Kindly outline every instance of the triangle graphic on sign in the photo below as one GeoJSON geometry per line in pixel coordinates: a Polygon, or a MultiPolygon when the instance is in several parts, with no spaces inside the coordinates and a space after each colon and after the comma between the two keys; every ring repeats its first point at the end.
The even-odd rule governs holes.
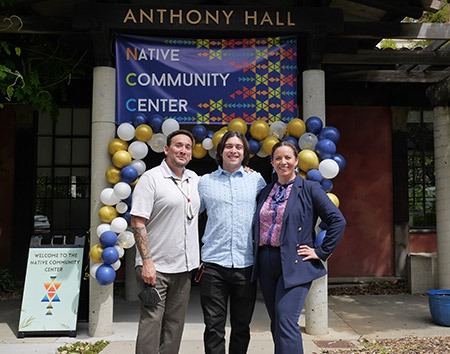
{"type": "Polygon", "coordinates": [[[49,302],[50,301],[47,295],[45,295],[43,299],[42,298],[41,302],[49,302]]]}
{"type": "Polygon", "coordinates": [[[62,283],[54,283],[54,285],[56,289],[57,290],[58,290],[62,283]]]}
{"type": "Polygon", "coordinates": [[[56,290],[54,286],[54,284],[53,284],[49,287],[48,291],[51,292],[49,291],[53,292],[56,292],[56,290]]]}
{"type": "Polygon", "coordinates": [[[51,303],[49,303],[49,306],[48,304],[47,309],[53,309],[53,307],[51,303]]]}
{"type": "Polygon", "coordinates": [[[56,293],[52,301],[55,302],[60,302],[61,301],[57,294],[56,293]]]}
{"type": "Polygon", "coordinates": [[[47,291],[49,287],[50,287],[51,283],[44,283],[44,286],[47,291]]]}
{"type": "Polygon", "coordinates": [[[47,315],[52,315],[52,313],[50,309],[49,309],[46,314],[47,315]]]}
{"type": "Polygon", "coordinates": [[[48,293],[48,297],[50,301],[52,301],[54,297],[56,294],[57,293],[48,293]]]}

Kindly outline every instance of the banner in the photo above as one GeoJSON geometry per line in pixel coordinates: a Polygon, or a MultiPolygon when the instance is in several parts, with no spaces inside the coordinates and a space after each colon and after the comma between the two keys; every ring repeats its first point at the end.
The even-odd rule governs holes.
{"type": "Polygon", "coordinates": [[[286,122],[297,117],[297,37],[286,37],[239,39],[177,39],[119,35],[116,39],[117,101],[117,123],[130,122],[136,114],[141,113],[149,117],[158,114],[166,119],[172,118],[182,123],[226,124],[234,118],[241,118],[250,123],[261,118],[269,123],[279,120],[286,122]]]}

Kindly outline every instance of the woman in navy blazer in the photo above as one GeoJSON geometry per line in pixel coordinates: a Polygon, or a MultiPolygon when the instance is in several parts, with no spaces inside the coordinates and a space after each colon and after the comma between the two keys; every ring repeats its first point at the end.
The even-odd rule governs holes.
{"type": "Polygon", "coordinates": [[[346,222],[342,214],[322,189],[319,183],[305,180],[296,174],[295,169],[298,163],[298,154],[296,148],[290,143],[283,141],[274,145],[271,156],[271,162],[277,174],[278,181],[268,185],[261,192],[257,200],[257,208],[254,219],[254,254],[255,262],[252,278],[258,277],[265,302],[271,321],[271,330],[275,348],[275,354],[290,354],[303,353],[302,339],[298,321],[312,281],[326,274],[326,270],[321,261],[326,261],[337,245],[344,231],[346,222]],[[319,216],[328,226],[325,238],[320,246],[315,247],[315,227],[319,216]]]}

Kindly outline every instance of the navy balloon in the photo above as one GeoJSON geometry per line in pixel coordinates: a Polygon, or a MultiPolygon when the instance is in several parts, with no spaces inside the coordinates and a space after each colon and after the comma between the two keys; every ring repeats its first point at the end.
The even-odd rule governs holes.
{"type": "Polygon", "coordinates": [[[210,130],[208,131],[207,132],[207,137],[211,139],[213,138],[211,137],[213,137],[215,132],[210,130]]]}
{"type": "Polygon", "coordinates": [[[153,131],[153,133],[159,133],[161,130],[162,125],[164,121],[164,119],[162,116],[158,115],[153,115],[153,116],[149,118],[148,123],[152,129],[153,131]]]}
{"type": "Polygon", "coordinates": [[[320,132],[318,136],[318,138],[319,140],[328,139],[332,140],[335,144],[337,144],[340,138],[340,134],[337,128],[330,126],[325,126],[320,132]]]}
{"type": "Polygon", "coordinates": [[[295,138],[291,136],[287,136],[283,138],[282,141],[286,141],[292,143],[296,148],[298,153],[299,149],[300,150],[298,142],[298,139],[295,138]]]}
{"type": "Polygon", "coordinates": [[[307,180],[315,181],[320,183],[321,182],[323,178],[321,173],[316,169],[312,169],[307,172],[306,177],[307,180]]]}
{"type": "Polygon", "coordinates": [[[324,239],[326,235],[326,230],[323,230],[319,232],[316,237],[315,241],[315,245],[316,247],[320,246],[323,242],[324,239]]]}
{"type": "Polygon", "coordinates": [[[323,123],[321,119],[315,116],[312,116],[307,119],[305,123],[306,127],[306,131],[313,134],[318,135],[321,130],[323,126],[323,123]]]}
{"type": "Polygon", "coordinates": [[[248,139],[248,141],[250,149],[250,154],[256,154],[260,149],[260,144],[255,139],[251,138],[252,139],[248,139]]]}
{"type": "Polygon", "coordinates": [[[138,177],[138,172],[135,167],[131,166],[125,166],[120,172],[120,176],[123,182],[127,183],[131,183],[135,182],[138,177]]]}
{"type": "Polygon", "coordinates": [[[328,139],[324,139],[318,141],[315,147],[315,150],[320,159],[330,158],[336,151],[336,146],[334,142],[332,140],[328,139]]]}
{"type": "Polygon", "coordinates": [[[106,231],[102,233],[100,237],[100,242],[104,249],[108,247],[113,247],[117,242],[117,240],[118,238],[116,233],[112,231],[106,231]]]}
{"type": "Polygon", "coordinates": [[[139,125],[146,124],[148,123],[147,118],[144,114],[140,113],[137,113],[132,119],[132,125],[133,123],[134,127],[138,127],[139,125]]]}
{"type": "Polygon", "coordinates": [[[95,277],[97,281],[100,285],[108,285],[113,283],[115,279],[116,275],[116,273],[114,269],[109,265],[104,264],[99,267],[98,268],[96,272],[95,277]]]}
{"type": "Polygon", "coordinates": [[[129,225],[131,222],[131,216],[130,211],[128,211],[123,214],[121,214],[121,218],[122,216],[127,222],[129,225]]]}
{"type": "Polygon", "coordinates": [[[344,169],[346,165],[346,161],[344,157],[340,154],[337,153],[333,155],[332,158],[338,165],[339,167],[339,172],[342,172],[344,169]]]}
{"type": "Polygon", "coordinates": [[[206,127],[202,125],[195,125],[192,129],[192,133],[197,142],[201,142],[202,141],[207,137],[208,133],[206,127]]]}
{"type": "Polygon", "coordinates": [[[131,206],[133,194],[133,192],[131,192],[130,196],[127,198],[123,200],[122,201],[126,203],[130,209],[131,206]]]}
{"type": "Polygon", "coordinates": [[[117,250],[113,247],[112,246],[104,248],[101,254],[101,258],[104,264],[112,264],[116,262],[119,258],[119,254],[117,250]]]}
{"type": "Polygon", "coordinates": [[[333,189],[333,184],[331,180],[327,179],[323,179],[320,183],[324,191],[328,193],[329,192],[333,189]]]}

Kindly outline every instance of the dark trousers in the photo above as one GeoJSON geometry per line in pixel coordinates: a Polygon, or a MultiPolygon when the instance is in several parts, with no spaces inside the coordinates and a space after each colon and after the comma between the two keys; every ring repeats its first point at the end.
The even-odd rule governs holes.
{"type": "Polygon", "coordinates": [[[201,298],[201,304],[204,316],[205,327],[204,338],[204,346],[206,354],[225,354],[225,328],[227,312],[228,298],[230,301],[230,319],[231,329],[229,349],[229,354],[246,354],[250,339],[250,323],[254,308],[256,299],[256,283],[250,281],[251,277],[252,267],[242,268],[225,268],[215,264],[205,263],[205,269],[200,282],[201,298]]]}
{"type": "Polygon", "coordinates": [[[286,289],[284,283],[282,273],[280,251],[278,247],[260,247],[259,252],[259,276],[261,289],[271,322],[271,330],[275,348],[275,354],[303,354],[302,338],[298,321],[307,295],[312,282],[286,289]]]}

